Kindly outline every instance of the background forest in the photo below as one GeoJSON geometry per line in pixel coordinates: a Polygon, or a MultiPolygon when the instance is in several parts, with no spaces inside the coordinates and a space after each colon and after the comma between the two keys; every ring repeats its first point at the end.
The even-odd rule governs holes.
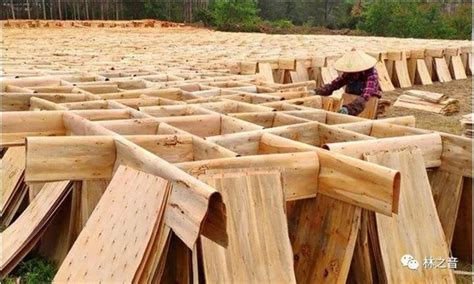
{"type": "Polygon", "coordinates": [[[472,4],[470,0],[454,1],[351,0],[175,0],[1,0],[1,19],[49,19],[72,20],[127,20],[148,18],[205,25],[219,30],[276,33],[314,33],[321,32],[321,27],[325,29],[349,30],[351,34],[359,34],[405,37],[459,39],[471,39],[472,23],[472,4]]]}

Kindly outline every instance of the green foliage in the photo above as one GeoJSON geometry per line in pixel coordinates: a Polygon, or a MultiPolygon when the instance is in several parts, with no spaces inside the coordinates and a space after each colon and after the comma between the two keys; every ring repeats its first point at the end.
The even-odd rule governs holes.
{"type": "Polygon", "coordinates": [[[209,9],[199,9],[196,14],[196,21],[201,22],[206,26],[208,27],[215,26],[215,20],[216,22],[213,12],[209,9]]]}
{"type": "Polygon", "coordinates": [[[56,272],[56,268],[53,263],[41,257],[36,255],[32,255],[20,263],[11,274],[10,276],[4,279],[2,283],[16,283],[16,278],[20,278],[21,283],[29,284],[46,283],[51,283],[54,276],[56,272]]]}
{"type": "Polygon", "coordinates": [[[397,1],[385,1],[379,0],[364,6],[362,16],[357,27],[371,34],[382,36],[407,37],[421,38],[470,39],[472,25],[472,21],[470,17],[471,9],[466,5],[459,5],[453,14],[444,12],[445,6],[439,3],[424,3],[397,1]]]}
{"type": "Polygon", "coordinates": [[[293,27],[294,26],[292,22],[290,20],[281,19],[271,22],[273,26],[279,28],[284,29],[288,29],[293,27]]]}
{"type": "Polygon", "coordinates": [[[252,32],[258,30],[257,24],[261,22],[256,4],[253,0],[217,0],[213,6],[214,23],[218,29],[228,31],[239,31],[252,32]]]}

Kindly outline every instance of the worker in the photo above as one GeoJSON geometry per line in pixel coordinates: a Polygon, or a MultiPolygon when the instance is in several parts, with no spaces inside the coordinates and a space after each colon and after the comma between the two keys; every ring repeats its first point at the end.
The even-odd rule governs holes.
{"type": "Polygon", "coordinates": [[[334,68],[338,71],[343,73],[331,82],[315,90],[316,95],[327,96],[331,95],[335,91],[346,85],[341,108],[338,112],[355,116],[362,116],[368,118],[375,118],[378,98],[382,98],[379,91],[378,76],[376,69],[375,70],[376,59],[361,51],[353,49],[340,58],[334,63],[334,68]],[[367,113],[371,113],[366,116],[361,115],[362,112],[367,113]],[[364,112],[366,107],[371,109],[364,112]]]}

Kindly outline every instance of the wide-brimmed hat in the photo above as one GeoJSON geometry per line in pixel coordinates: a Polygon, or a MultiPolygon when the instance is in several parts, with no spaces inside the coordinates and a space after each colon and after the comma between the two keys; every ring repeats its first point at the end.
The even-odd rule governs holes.
{"type": "Polygon", "coordinates": [[[334,67],[337,71],[344,72],[359,72],[367,70],[371,68],[376,64],[377,60],[373,57],[360,50],[353,49],[349,52],[348,52],[340,58],[334,63],[334,67]]]}

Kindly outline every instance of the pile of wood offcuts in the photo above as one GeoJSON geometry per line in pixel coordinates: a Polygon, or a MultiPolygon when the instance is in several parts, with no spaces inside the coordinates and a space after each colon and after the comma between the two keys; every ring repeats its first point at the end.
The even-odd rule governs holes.
{"type": "MultiPolygon", "coordinates": [[[[205,55],[197,42],[185,42],[189,33],[169,30],[169,37],[183,53],[163,51],[171,57],[156,57],[154,51],[164,48],[166,34],[146,51],[140,47],[123,58],[101,46],[77,40],[73,32],[53,54],[46,52],[41,59],[30,58],[26,47],[8,51],[1,81],[1,114],[2,182],[0,210],[2,218],[0,276],[5,279],[30,252],[39,253],[57,264],[56,283],[112,282],[154,283],[221,283],[234,282],[257,283],[413,283],[454,282],[457,262],[471,263],[472,140],[464,137],[416,128],[416,117],[408,116],[371,120],[337,113],[341,96],[321,97],[314,95],[313,89],[338,74],[332,67],[333,58],[325,55],[301,58],[223,62],[225,48],[219,56],[205,55]],[[437,266],[444,259],[444,267],[435,268],[428,262],[432,257],[437,266]]],[[[408,63],[405,50],[378,57],[378,68],[395,75],[383,79],[393,87],[391,79],[400,77],[408,63]]],[[[454,42],[436,42],[442,52],[411,53],[419,64],[413,70],[415,75],[426,66],[424,56],[431,58],[431,74],[437,75],[436,66],[451,66],[444,56],[454,42]]],[[[209,41],[231,37],[240,49],[246,45],[256,48],[243,34],[216,33],[209,41]]],[[[91,28],[88,36],[96,35],[97,42],[110,43],[102,27],[99,32],[91,28]]],[[[29,34],[42,48],[46,45],[44,39],[29,34]]],[[[470,71],[467,61],[458,61],[465,72],[470,71]]],[[[418,84],[407,75],[405,83],[418,84]]],[[[53,42],[61,41],[52,31],[53,42]]],[[[286,57],[292,51],[281,48],[286,57]]],[[[301,49],[305,44],[303,40],[296,43],[301,49]]],[[[10,30],[10,36],[23,38],[10,30]]]]}
{"type": "Polygon", "coordinates": [[[450,115],[459,112],[459,101],[455,99],[451,99],[444,95],[443,94],[424,91],[416,90],[409,90],[404,92],[397,100],[394,105],[396,107],[400,107],[414,109],[446,115],[450,115]]]}

